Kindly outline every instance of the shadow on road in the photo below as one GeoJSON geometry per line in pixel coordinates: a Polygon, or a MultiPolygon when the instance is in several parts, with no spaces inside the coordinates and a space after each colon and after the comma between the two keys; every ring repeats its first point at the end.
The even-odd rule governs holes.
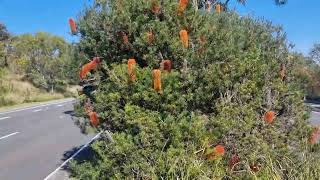
{"type": "Polygon", "coordinates": [[[66,111],[63,113],[71,116],[73,116],[71,117],[75,116],[75,112],[73,111],[66,111]]]}

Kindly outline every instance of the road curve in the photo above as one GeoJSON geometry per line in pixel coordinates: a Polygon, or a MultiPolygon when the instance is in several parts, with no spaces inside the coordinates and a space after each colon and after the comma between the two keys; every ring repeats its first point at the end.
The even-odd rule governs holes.
{"type": "Polygon", "coordinates": [[[79,128],[74,125],[71,115],[72,115],[74,99],[68,99],[66,100],[56,101],[36,106],[4,112],[0,112],[0,180],[41,180],[45,178],[51,173],[82,146],[92,139],[93,135],[88,136],[81,134],[79,128]]]}

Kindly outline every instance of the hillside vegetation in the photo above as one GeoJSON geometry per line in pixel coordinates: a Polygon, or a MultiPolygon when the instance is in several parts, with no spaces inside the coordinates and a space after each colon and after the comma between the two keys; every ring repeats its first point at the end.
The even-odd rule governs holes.
{"type": "Polygon", "coordinates": [[[0,106],[5,106],[30,102],[45,101],[60,98],[73,96],[75,93],[70,91],[70,87],[76,84],[78,76],[76,72],[78,68],[72,55],[73,51],[73,47],[62,38],[45,33],[26,34],[15,36],[6,31],[5,26],[1,25],[0,30],[0,102],[0,106]]]}

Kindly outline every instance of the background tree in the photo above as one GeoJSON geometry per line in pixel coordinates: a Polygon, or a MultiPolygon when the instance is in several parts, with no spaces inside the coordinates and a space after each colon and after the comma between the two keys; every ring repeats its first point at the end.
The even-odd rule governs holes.
{"type": "Polygon", "coordinates": [[[79,119],[76,123],[85,131],[93,128],[97,130],[108,130],[112,132],[113,143],[100,139],[93,146],[94,155],[92,160],[73,164],[72,169],[73,176],[80,179],[249,179],[310,179],[320,176],[317,146],[309,145],[308,141],[312,130],[307,121],[307,114],[303,101],[303,94],[297,80],[294,65],[297,58],[290,53],[283,30],[267,22],[240,16],[231,12],[221,13],[214,13],[195,11],[194,3],[189,3],[184,11],[177,14],[178,4],[176,0],[162,1],[160,12],[154,6],[161,1],[137,0],[112,0],[96,3],[84,11],[78,22],[80,40],[78,47],[80,60],[84,64],[94,57],[99,56],[103,61],[99,67],[101,71],[92,71],[89,77],[93,77],[98,87],[91,95],[91,104],[87,96],[81,96],[76,109],[79,119]],[[171,60],[173,69],[170,73],[163,70],[161,77],[162,89],[153,89],[156,69],[161,69],[162,60],[171,60]],[[128,59],[136,59],[136,81],[132,80],[128,72],[128,59]],[[91,124],[88,115],[88,110],[98,112],[100,125],[91,124]],[[287,67],[284,80],[280,73],[283,66],[287,67]],[[182,44],[180,36],[188,40],[182,44]]]}
{"type": "Polygon", "coordinates": [[[48,91],[64,91],[65,88],[68,82],[66,78],[69,73],[68,68],[71,62],[70,54],[71,52],[71,47],[67,44],[63,38],[40,32],[34,35],[30,34],[25,34],[18,36],[14,37],[11,44],[14,52],[10,62],[9,66],[11,70],[24,76],[29,80],[35,85],[48,91]]]}

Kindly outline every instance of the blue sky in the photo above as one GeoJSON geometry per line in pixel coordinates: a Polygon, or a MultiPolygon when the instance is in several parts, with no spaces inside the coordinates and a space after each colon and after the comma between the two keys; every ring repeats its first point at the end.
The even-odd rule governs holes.
{"type": "MultiPolygon", "coordinates": [[[[69,28],[67,23],[68,17],[76,17],[86,4],[91,2],[88,0],[0,0],[0,22],[4,23],[13,34],[32,33],[42,31],[53,33],[53,34],[65,37],[69,41],[73,41],[77,39],[69,35],[69,28]]],[[[296,45],[296,50],[300,51],[306,54],[315,42],[320,42],[320,0],[308,0],[307,2],[302,0],[288,0],[288,4],[284,6],[278,7],[274,5],[273,0],[248,0],[248,3],[245,7],[237,4],[231,4],[230,8],[236,8],[241,14],[264,18],[284,27],[284,29],[287,33],[288,40],[296,45]]]]}

